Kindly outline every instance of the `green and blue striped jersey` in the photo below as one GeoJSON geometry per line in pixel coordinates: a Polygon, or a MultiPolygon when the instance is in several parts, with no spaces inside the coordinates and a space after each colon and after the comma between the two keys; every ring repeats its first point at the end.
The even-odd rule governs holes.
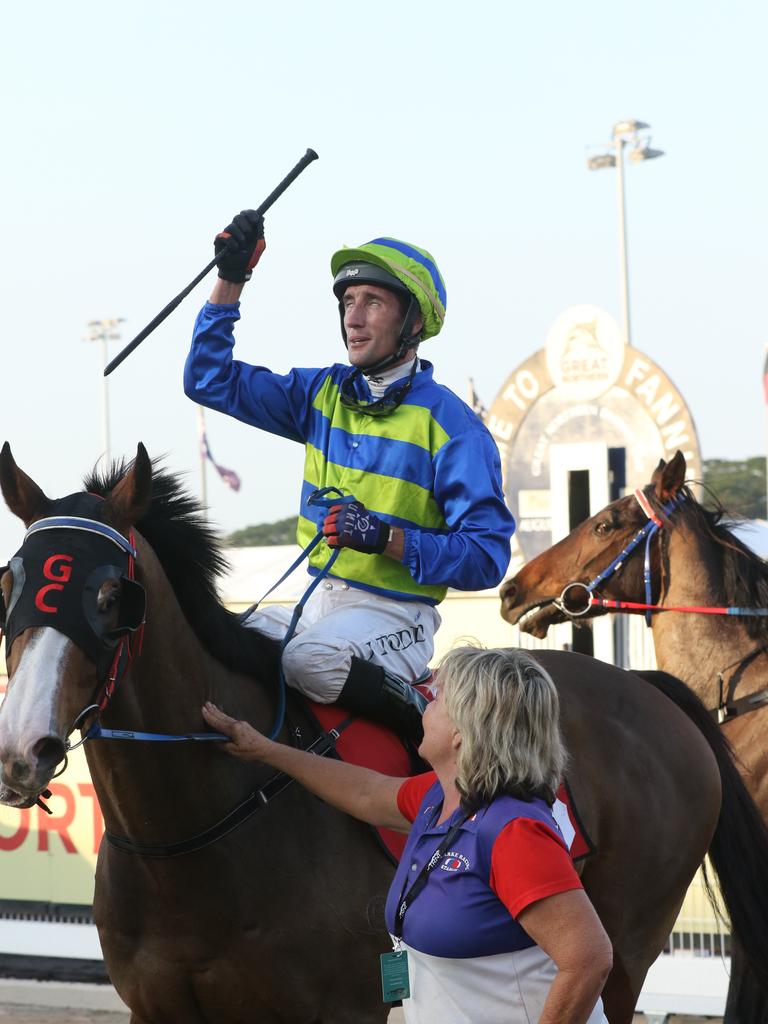
{"type": "MultiPolygon", "coordinates": [[[[297,538],[302,547],[314,537],[326,511],[307,506],[306,501],[314,489],[332,486],[357,498],[384,521],[405,531],[405,550],[402,563],[388,557],[342,549],[331,573],[355,586],[395,598],[440,603],[448,587],[475,591],[498,585],[508,566],[514,521],[503,499],[500,462],[496,444],[476,414],[448,389],[434,381],[432,366],[424,360],[403,403],[387,416],[372,417],[341,404],[338,386],[353,369],[342,363],[319,369],[294,369],[284,376],[232,358],[238,305],[206,305],[198,316],[184,377],[185,393],[197,402],[304,445],[306,452],[297,538]]],[[[310,572],[318,572],[329,558],[330,550],[323,540],[310,555],[310,572]]],[[[356,381],[362,399],[371,399],[364,377],[356,381]]]]}

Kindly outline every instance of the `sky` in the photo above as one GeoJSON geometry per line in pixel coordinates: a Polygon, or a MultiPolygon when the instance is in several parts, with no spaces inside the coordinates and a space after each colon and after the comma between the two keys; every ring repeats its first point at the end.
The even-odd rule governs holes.
{"type": "MultiPolygon", "coordinates": [[[[697,425],[703,458],[741,458],[765,452],[766,422],[761,381],[765,342],[766,131],[765,127],[767,6],[756,2],[556,0],[547,3],[390,0],[387,5],[297,0],[283,4],[134,1],[130,4],[43,1],[4,7],[0,51],[3,141],[0,268],[3,296],[0,439],[9,441],[18,464],[52,496],[72,493],[101,454],[101,347],[84,339],[88,320],[121,317],[125,344],[212,258],[212,238],[240,208],[257,206],[310,146],[320,155],[266,216],[267,249],[244,296],[236,355],[280,372],[344,359],[328,263],[334,250],[385,234],[431,250],[447,283],[448,309],[444,331],[421,347],[440,380],[465,398],[469,376],[488,405],[511,372],[543,344],[552,321],[570,305],[592,303],[620,317],[615,171],[588,172],[585,159],[625,117],[647,121],[663,158],[627,167],[626,190],[633,344],[661,366],[685,397],[697,425]]],[[[181,377],[195,315],[214,283],[210,277],[108,379],[112,456],[131,457],[139,441],[200,490],[195,406],[183,395],[181,377]]],[[[209,517],[222,532],[296,513],[303,460],[301,447],[214,413],[206,414],[214,457],[243,478],[237,495],[208,472],[209,517]]],[[[3,508],[0,512],[0,542],[9,556],[19,544],[22,526],[3,508]]]]}

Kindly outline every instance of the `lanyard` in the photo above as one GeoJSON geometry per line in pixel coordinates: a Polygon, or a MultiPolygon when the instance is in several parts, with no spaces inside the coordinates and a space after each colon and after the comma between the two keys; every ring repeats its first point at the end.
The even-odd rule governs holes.
{"type": "Polygon", "coordinates": [[[426,886],[429,876],[454,841],[463,825],[471,815],[467,812],[453,826],[439,845],[429,860],[424,866],[412,886],[406,894],[407,876],[404,882],[397,910],[395,915],[394,932],[396,939],[401,939],[403,934],[402,925],[406,913],[412,903],[426,886]]]}

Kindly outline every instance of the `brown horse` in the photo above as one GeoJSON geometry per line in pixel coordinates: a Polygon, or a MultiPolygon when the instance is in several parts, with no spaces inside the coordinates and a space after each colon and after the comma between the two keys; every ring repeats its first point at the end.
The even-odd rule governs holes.
{"type": "MultiPolygon", "coordinates": [[[[377,953],[388,947],[380,910],[392,871],[368,829],[293,786],[279,791],[259,768],[228,758],[215,742],[163,743],[91,739],[85,748],[107,828],[97,867],[94,913],[111,979],[132,1010],[132,1024],[239,1024],[252,1021],[297,1024],[367,1024],[387,1019],[379,995],[377,953]],[[243,817],[235,808],[258,786],[272,797],[260,812],[243,817]]],[[[142,445],[130,470],[119,466],[104,479],[89,477],[83,492],[53,502],[17,467],[6,444],[0,453],[0,488],[10,509],[30,527],[19,552],[0,576],[8,640],[9,691],[0,713],[0,800],[25,807],[37,800],[65,755],[73,725],[97,703],[103,728],[184,733],[203,730],[200,708],[206,698],[268,731],[277,699],[276,648],[240,625],[215,598],[215,577],[222,559],[197,510],[172,477],[154,472],[142,445]],[[142,650],[139,646],[142,587],[147,598],[142,650]],[[123,672],[111,701],[104,697],[123,672]]],[[[661,674],[651,682],[578,655],[543,651],[540,659],[556,679],[561,695],[564,733],[572,756],[569,785],[598,852],[584,863],[583,880],[614,943],[614,967],[603,996],[611,1024],[628,1024],[648,968],[664,945],[690,880],[709,849],[735,929],[768,982],[765,960],[768,896],[753,899],[752,890],[768,870],[768,840],[713,725],[697,703],[661,674]]],[[[296,708],[279,734],[286,741],[308,738],[296,708]]]]}
{"type": "MultiPolygon", "coordinates": [[[[621,566],[598,584],[593,594],[612,601],[657,604],[661,609],[730,607],[763,611],[763,615],[728,615],[675,611],[651,611],[654,644],[658,666],[683,680],[721,720],[723,731],[733,747],[747,787],[764,818],[768,822],[768,712],[759,710],[768,702],[768,566],[721,523],[725,510],[705,510],[685,485],[686,462],[679,451],[669,463],[661,462],[639,497],[622,497],[574,529],[570,535],[530,562],[501,588],[503,618],[542,639],[551,624],[606,614],[606,607],[594,604],[587,608],[587,588],[650,521],[642,506],[643,495],[662,524],[650,548],[650,603],[646,598],[643,545],[626,558],[621,566]]],[[[768,1019],[768,1002],[736,1014],[733,982],[727,1019],[754,1022],[768,1019]]]]}

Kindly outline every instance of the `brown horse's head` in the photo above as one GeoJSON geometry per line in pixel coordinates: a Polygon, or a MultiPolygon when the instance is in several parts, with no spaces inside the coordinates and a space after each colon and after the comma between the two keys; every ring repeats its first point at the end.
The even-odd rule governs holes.
{"type": "MultiPolygon", "coordinates": [[[[95,699],[99,683],[97,664],[102,654],[109,658],[108,639],[120,627],[123,604],[127,602],[118,566],[103,565],[120,560],[112,557],[110,541],[78,530],[45,529],[27,538],[8,566],[0,570],[0,624],[5,619],[8,689],[0,714],[0,802],[21,807],[33,805],[66,755],[68,736],[79,713],[95,699]]],[[[146,510],[151,497],[152,466],[143,445],[139,444],[135,461],[106,499],[83,493],[56,500],[49,499],[36,483],[16,465],[7,442],[0,451],[0,489],[8,507],[28,528],[41,519],[64,515],[96,520],[125,535],[146,510]]]]}
{"type": "MultiPolygon", "coordinates": [[[[572,618],[555,604],[570,583],[588,584],[609,565],[648,520],[633,494],[613,502],[578,526],[565,538],[524,566],[517,575],[503,584],[500,593],[502,605],[500,614],[510,623],[539,638],[546,636],[549,626],[572,618]]],[[[615,600],[641,600],[643,592],[643,556],[636,552],[610,578],[600,585],[600,595],[615,600]]],[[[684,457],[679,450],[669,462],[660,461],[645,492],[655,507],[660,508],[680,491],[684,484],[686,465],[684,457]]],[[[563,603],[568,608],[572,599],[574,613],[580,613],[584,607],[585,590],[580,586],[567,595],[563,603]]],[[[589,618],[605,613],[605,609],[591,608],[580,618],[589,618]]]]}

